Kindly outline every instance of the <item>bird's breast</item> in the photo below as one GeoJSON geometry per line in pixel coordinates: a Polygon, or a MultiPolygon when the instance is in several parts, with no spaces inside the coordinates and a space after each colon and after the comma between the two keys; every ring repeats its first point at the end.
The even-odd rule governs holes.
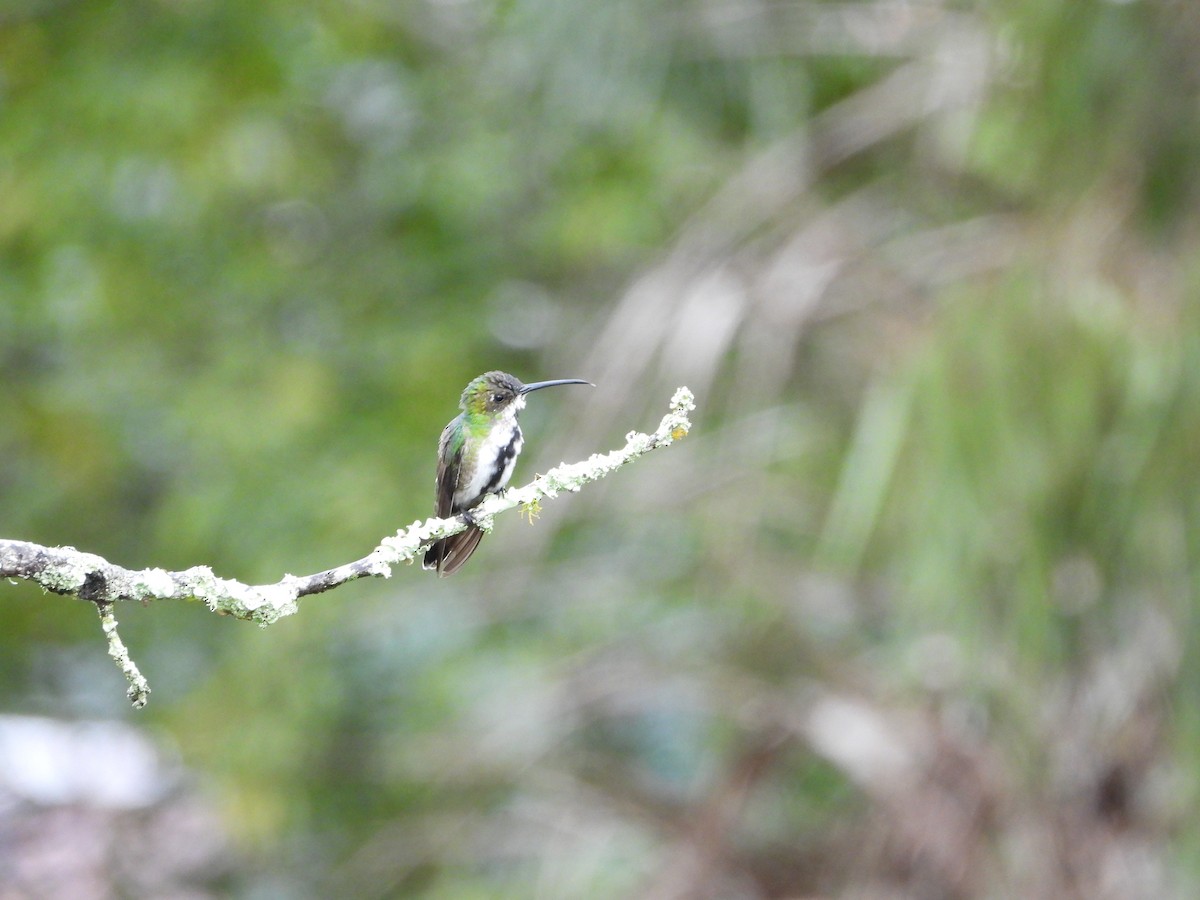
{"type": "Polygon", "coordinates": [[[460,483],[454,497],[454,505],[459,508],[470,508],[485,494],[499,491],[507,485],[511,477],[517,457],[523,445],[523,435],[514,418],[510,421],[502,422],[493,427],[481,443],[477,452],[476,463],[472,476],[464,485],[460,483]]]}

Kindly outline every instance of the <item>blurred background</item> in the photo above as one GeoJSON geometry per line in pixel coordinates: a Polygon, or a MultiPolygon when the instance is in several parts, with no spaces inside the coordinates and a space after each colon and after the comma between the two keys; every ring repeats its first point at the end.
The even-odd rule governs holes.
{"type": "Polygon", "coordinates": [[[94,551],[125,567],[211,565],[219,575],[264,583],[358,559],[396,528],[431,514],[436,441],[469,378],[496,367],[530,380],[580,376],[598,388],[538,394],[523,416],[527,441],[514,483],[654,427],[681,383],[698,396],[691,437],[545,509],[534,527],[507,515],[460,575],[442,581],[415,567],[304,600],[299,614],[263,631],[184,602],[118,608],[125,639],[154,689],[148,709],[132,712],[89,605],[20,584],[0,584],[0,898],[483,898],[1189,898],[1200,892],[1200,679],[1192,609],[1200,550],[1200,320],[1200,5],[1184,0],[803,1],[799,0],[341,0],[2,0],[0,25],[0,534],[94,551]]]}

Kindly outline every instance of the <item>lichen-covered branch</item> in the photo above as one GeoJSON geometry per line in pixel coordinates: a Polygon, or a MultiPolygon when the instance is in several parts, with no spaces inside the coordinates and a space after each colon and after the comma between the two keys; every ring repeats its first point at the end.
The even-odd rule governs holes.
{"type": "MultiPolygon", "coordinates": [[[[381,541],[367,557],[309,576],[285,575],[277,584],[253,585],[217,577],[207,565],[180,571],[157,569],[131,570],[113,564],[99,556],[69,547],[47,547],[23,541],[0,539],[0,577],[30,580],[55,593],[75,596],[97,604],[112,655],[130,682],[130,696],[136,706],[144,705],[149,689],[118,637],[111,607],[117,602],[197,598],[213,611],[266,626],[296,611],[298,598],[326,591],[361,577],[390,577],[392,566],[414,559],[429,542],[464,530],[469,524],[463,517],[418,521],[381,541]]],[[[631,431],[623,448],[573,464],[563,464],[534,479],[530,484],[491,496],[472,511],[473,520],[481,529],[490,530],[496,515],[519,506],[536,508],[541,500],[553,498],[563,491],[574,492],[654,449],[668,445],[686,435],[691,427],[689,415],[695,407],[692,392],[683,386],[673,396],[669,412],[651,435],[631,431]]]]}

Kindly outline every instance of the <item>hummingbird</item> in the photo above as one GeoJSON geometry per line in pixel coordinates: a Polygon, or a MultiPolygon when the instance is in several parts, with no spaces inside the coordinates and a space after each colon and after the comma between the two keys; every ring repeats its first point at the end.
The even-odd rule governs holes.
{"type": "MultiPolygon", "coordinates": [[[[481,502],[487,494],[500,492],[507,486],[523,444],[523,437],[516,415],[524,408],[527,394],[549,386],[592,383],[579,379],[563,379],[524,384],[514,376],[500,371],[490,371],[472,380],[461,395],[460,405],[461,413],[444,427],[439,441],[438,464],[435,486],[435,516],[442,518],[466,514],[481,502]]],[[[465,531],[437,540],[427,550],[423,563],[424,569],[437,569],[439,576],[448,576],[460,569],[477,547],[484,532],[472,523],[465,531]]]]}

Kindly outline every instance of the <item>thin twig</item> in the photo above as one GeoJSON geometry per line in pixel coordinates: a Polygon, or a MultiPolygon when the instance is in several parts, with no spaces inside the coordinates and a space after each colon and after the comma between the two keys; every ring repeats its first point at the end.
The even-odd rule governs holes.
{"type": "Polygon", "coordinates": [[[118,632],[118,624],[113,611],[114,604],[110,601],[100,601],[97,605],[103,631],[107,638],[109,655],[114,659],[129,683],[127,695],[134,708],[141,709],[146,705],[150,691],[148,683],[131,657],[118,632]]]}

